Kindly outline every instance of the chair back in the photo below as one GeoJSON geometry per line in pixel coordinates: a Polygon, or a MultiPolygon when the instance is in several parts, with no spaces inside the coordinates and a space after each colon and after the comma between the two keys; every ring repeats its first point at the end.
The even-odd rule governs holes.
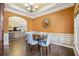
{"type": "Polygon", "coordinates": [[[27,37],[27,41],[28,43],[32,43],[33,41],[33,39],[32,34],[28,34],[27,37]]]}
{"type": "Polygon", "coordinates": [[[52,37],[52,34],[50,32],[47,36],[46,46],[47,45],[49,45],[51,41],[52,37]]]}

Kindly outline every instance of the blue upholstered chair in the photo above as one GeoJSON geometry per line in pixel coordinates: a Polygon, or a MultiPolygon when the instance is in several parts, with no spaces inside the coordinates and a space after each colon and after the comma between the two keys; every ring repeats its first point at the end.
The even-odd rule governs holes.
{"type": "Polygon", "coordinates": [[[38,44],[38,40],[37,42],[34,38],[33,40],[32,34],[28,34],[27,37],[27,43],[31,45],[33,45],[38,44]]]}
{"type": "Polygon", "coordinates": [[[47,34],[47,38],[44,39],[39,42],[39,44],[42,48],[42,46],[46,48],[46,49],[47,55],[50,48],[50,43],[52,38],[52,34],[47,34]]]}
{"type": "Polygon", "coordinates": [[[33,46],[38,44],[38,40],[37,42],[34,38],[33,40],[32,34],[27,34],[27,43],[29,46],[29,50],[30,48],[32,53],[32,46],[33,46]]]}

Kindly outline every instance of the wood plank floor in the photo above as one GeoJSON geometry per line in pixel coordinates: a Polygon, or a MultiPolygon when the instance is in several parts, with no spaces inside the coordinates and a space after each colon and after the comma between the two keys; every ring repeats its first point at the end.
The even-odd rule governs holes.
{"type": "Polygon", "coordinates": [[[2,56],[2,41],[0,41],[0,56],[2,56]]]}
{"type": "MultiPolygon", "coordinates": [[[[30,46],[26,45],[26,41],[25,38],[16,38],[18,39],[11,40],[10,43],[9,47],[5,49],[4,53],[5,51],[4,55],[9,56],[40,56],[41,51],[38,49],[38,46],[33,46],[32,49],[32,53],[31,51],[28,47],[30,46]]],[[[49,56],[74,56],[75,55],[73,49],[61,46],[53,44],[51,44],[51,49],[49,53],[49,56]]],[[[47,56],[45,49],[43,47],[42,51],[43,50],[42,54],[43,56],[47,56]]]]}

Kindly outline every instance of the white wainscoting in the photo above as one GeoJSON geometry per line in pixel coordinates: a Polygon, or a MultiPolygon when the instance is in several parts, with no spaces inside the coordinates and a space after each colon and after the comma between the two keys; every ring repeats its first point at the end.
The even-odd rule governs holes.
{"type": "Polygon", "coordinates": [[[55,43],[61,45],[66,46],[70,47],[68,46],[73,47],[74,38],[74,34],[70,34],[62,33],[52,33],[52,39],[51,37],[52,40],[51,41],[55,43]]]}
{"type": "MultiPolygon", "coordinates": [[[[67,47],[73,48],[74,44],[73,46],[74,42],[74,34],[70,34],[62,33],[52,33],[51,43],[52,43],[60,45],[67,47]]],[[[8,33],[4,33],[4,45],[9,45],[9,34],[8,33]]],[[[48,34],[49,34],[49,33],[48,32],[48,34]]]]}
{"type": "MultiPolygon", "coordinates": [[[[71,48],[73,48],[74,42],[74,34],[62,33],[51,33],[52,35],[51,39],[51,43],[63,46],[71,48]]],[[[32,34],[45,34],[43,33],[51,34],[48,32],[39,32],[31,31],[32,34]]],[[[29,33],[30,33],[30,32],[29,31],[29,33]]]]}
{"type": "Polygon", "coordinates": [[[3,40],[4,38],[4,45],[9,45],[9,33],[4,33],[3,40]]]}

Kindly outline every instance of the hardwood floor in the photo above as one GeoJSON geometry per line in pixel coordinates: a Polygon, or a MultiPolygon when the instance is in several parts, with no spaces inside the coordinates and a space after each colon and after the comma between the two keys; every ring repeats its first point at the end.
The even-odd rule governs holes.
{"type": "MultiPolygon", "coordinates": [[[[37,44],[36,46],[32,46],[32,53],[31,51],[31,50],[30,50],[28,45],[25,44],[27,44],[25,38],[16,38],[18,39],[11,40],[10,43],[9,48],[6,48],[5,51],[4,55],[9,56],[40,56],[41,52],[38,48],[37,44]]],[[[53,44],[51,44],[51,50],[49,52],[49,56],[74,56],[75,55],[73,49],[61,46],[53,44]]],[[[43,52],[42,50],[42,55],[45,56],[47,56],[45,49],[46,48],[42,48],[43,52]]]]}
{"type": "Polygon", "coordinates": [[[0,41],[0,56],[2,56],[2,41],[0,41]]]}

